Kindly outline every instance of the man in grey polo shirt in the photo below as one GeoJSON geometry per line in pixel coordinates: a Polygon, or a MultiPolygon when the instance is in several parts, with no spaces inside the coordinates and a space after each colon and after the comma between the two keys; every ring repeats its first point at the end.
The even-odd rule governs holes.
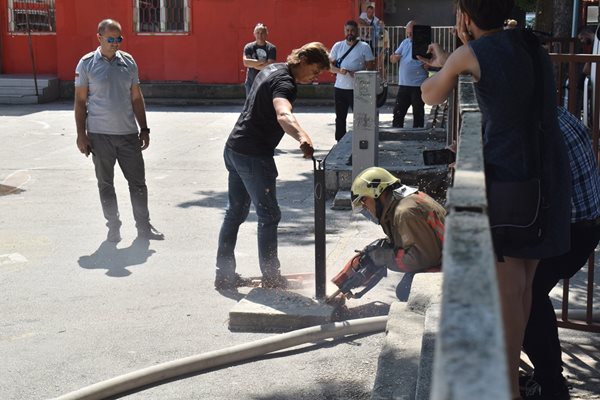
{"type": "Polygon", "coordinates": [[[115,20],[107,19],[99,22],[97,36],[100,46],[94,51],[83,56],[76,67],[75,82],[75,102],[74,106],[77,131],[77,146],[80,152],[88,156],[92,153],[103,212],[109,229],[106,241],[117,242],[121,241],[119,212],[114,186],[114,167],[116,160],[128,182],[134,217],[139,238],[146,239],[163,240],[164,236],[150,224],[147,189],[142,151],[149,146],[149,130],[147,126],[144,101],[140,87],[137,66],[131,55],[119,50],[119,46],[123,39],[121,35],[121,25],[115,20]],[[138,134],[138,123],[141,129],[138,134]]]}

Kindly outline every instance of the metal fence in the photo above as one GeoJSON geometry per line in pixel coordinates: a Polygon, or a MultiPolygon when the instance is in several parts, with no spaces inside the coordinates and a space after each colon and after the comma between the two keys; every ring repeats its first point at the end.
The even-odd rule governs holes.
{"type": "Polygon", "coordinates": [[[55,20],[55,0],[8,0],[8,30],[12,33],[43,32],[55,32],[56,25],[55,20]]]}
{"type": "MultiPolygon", "coordinates": [[[[361,39],[370,44],[376,58],[377,69],[389,84],[398,84],[398,63],[393,64],[389,62],[389,56],[394,53],[401,43],[406,37],[406,26],[385,26],[381,27],[361,26],[359,32],[361,39]]],[[[432,28],[432,42],[439,43],[442,47],[448,51],[453,51],[456,47],[456,37],[453,26],[436,26],[432,28]]]]}

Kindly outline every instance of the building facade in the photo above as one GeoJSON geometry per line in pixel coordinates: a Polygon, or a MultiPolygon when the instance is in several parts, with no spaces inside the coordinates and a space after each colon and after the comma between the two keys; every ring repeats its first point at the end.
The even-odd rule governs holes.
{"type": "MultiPolygon", "coordinates": [[[[344,36],[343,25],[347,19],[356,19],[363,2],[358,0],[105,0],[0,0],[0,74],[31,74],[33,70],[32,53],[38,74],[54,74],[61,80],[73,80],[76,65],[80,57],[98,46],[96,31],[98,22],[108,17],[121,22],[124,39],[120,49],[132,53],[140,67],[141,81],[188,81],[200,83],[241,83],[245,78],[245,69],[242,63],[242,51],[245,44],[254,40],[253,29],[257,21],[266,24],[269,30],[269,40],[277,46],[277,62],[283,62],[291,50],[311,41],[319,41],[330,47],[344,36]]],[[[330,83],[331,74],[324,74],[319,80],[330,83]]]]}

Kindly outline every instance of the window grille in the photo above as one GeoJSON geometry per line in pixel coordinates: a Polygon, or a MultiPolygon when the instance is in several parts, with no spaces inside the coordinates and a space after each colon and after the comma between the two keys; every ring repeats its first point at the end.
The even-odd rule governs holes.
{"type": "Polygon", "coordinates": [[[166,33],[177,32],[189,32],[189,0],[134,0],[134,24],[136,31],[141,33],[150,32],[166,33]]]}
{"type": "Polygon", "coordinates": [[[8,22],[9,32],[16,33],[27,33],[27,20],[29,20],[29,27],[32,32],[55,32],[56,25],[55,22],[55,0],[8,0],[8,22]]]}

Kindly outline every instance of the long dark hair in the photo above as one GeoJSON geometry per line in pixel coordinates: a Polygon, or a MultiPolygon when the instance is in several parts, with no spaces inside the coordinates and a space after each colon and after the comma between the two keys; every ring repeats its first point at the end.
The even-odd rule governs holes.
{"type": "Polygon", "coordinates": [[[514,0],[456,0],[456,7],[461,11],[466,13],[481,30],[488,30],[502,28],[506,19],[509,18],[511,12],[514,7],[514,0]]]}
{"type": "Polygon", "coordinates": [[[330,66],[329,56],[327,48],[321,42],[312,42],[306,44],[300,48],[292,50],[292,53],[287,58],[287,63],[290,65],[297,65],[304,59],[307,64],[317,64],[321,70],[329,70],[330,66]]]}

